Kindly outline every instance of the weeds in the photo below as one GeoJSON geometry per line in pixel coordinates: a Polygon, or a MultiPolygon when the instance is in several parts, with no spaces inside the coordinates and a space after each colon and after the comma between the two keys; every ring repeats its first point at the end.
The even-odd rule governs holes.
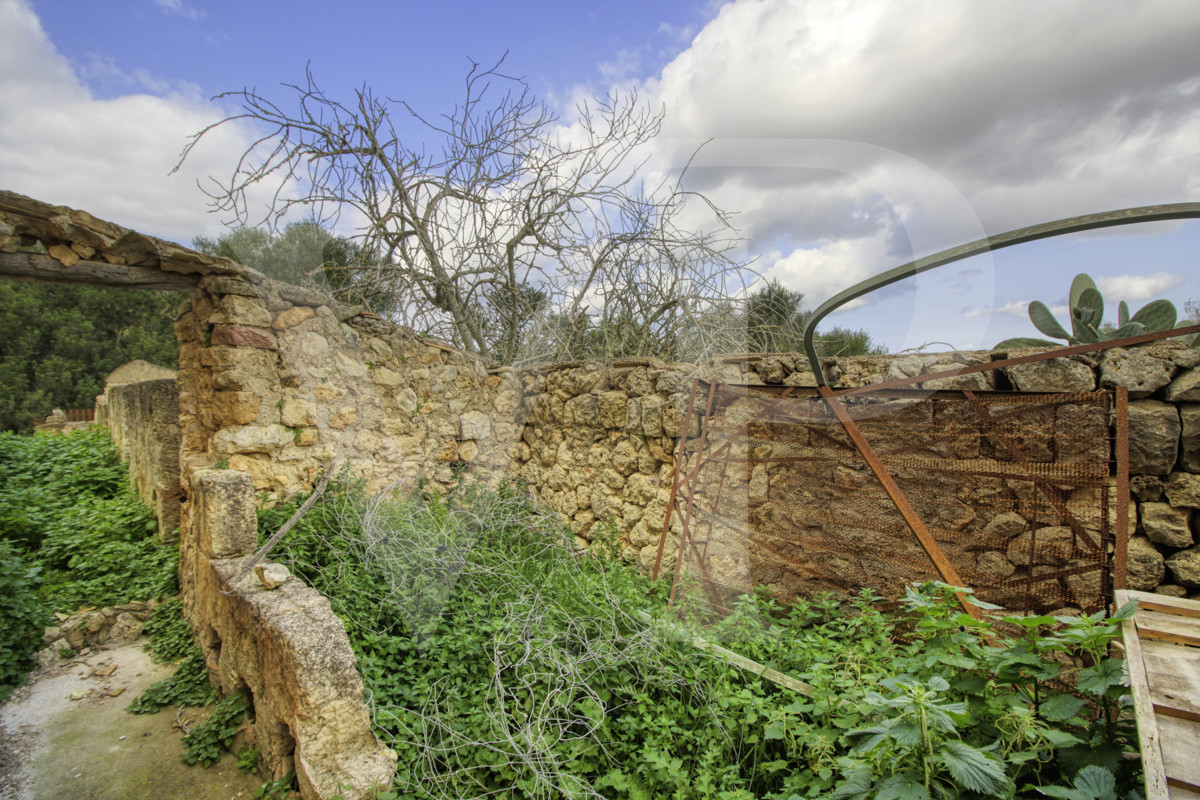
{"type": "MultiPolygon", "coordinates": [[[[1118,663],[1106,657],[1118,617],[1004,619],[1022,634],[1005,642],[994,624],[963,614],[949,588],[935,583],[910,590],[899,613],[880,613],[869,594],[847,599],[821,598],[782,608],[766,595],[745,596],[729,617],[703,629],[702,636],[815,686],[813,697],[799,696],[717,660],[639,620],[638,612],[663,615],[663,587],[593,553],[573,555],[568,534],[511,488],[492,492],[465,486],[444,498],[394,490],[374,497],[346,486],[327,495],[281,547],[291,569],[327,595],[346,625],[370,696],[377,733],[400,756],[395,798],[561,797],[799,800],[803,798],[1032,798],[1079,790],[1103,770],[1122,797],[1130,797],[1139,776],[1121,755],[1135,741],[1118,663]],[[1092,666],[1062,671],[1080,657],[1092,666]]],[[[270,533],[292,508],[263,512],[262,529],[270,533]]]]}

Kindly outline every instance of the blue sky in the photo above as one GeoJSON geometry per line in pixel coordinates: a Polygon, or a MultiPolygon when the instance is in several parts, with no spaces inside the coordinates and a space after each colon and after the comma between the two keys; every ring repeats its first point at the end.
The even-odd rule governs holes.
{"type": "MultiPolygon", "coordinates": [[[[1200,200],[1200,3],[1190,0],[1057,0],[972,0],[740,0],[736,2],[454,3],[203,2],[197,0],[0,0],[0,187],[80,208],[136,229],[182,241],[221,230],[194,183],[208,175],[224,176],[253,131],[228,128],[174,175],[167,176],[188,134],[229,112],[210,96],[248,86],[282,99],[279,83],[301,81],[307,63],[326,92],[340,97],[363,83],[432,114],[451,108],[471,59],[489,63],[508,53],[505,70],[521,77],[569,123],[574,100],[600,92],[633,90],[668,113],[655,164],[669,170],[707,139],[687,183],[732,212],[745,240],[739,252],[761,273],[804,292],[813,304],[864,278],[918,256],[978,237],[1061,217],[1144,204],[1200,200]]],[[[1200,298],[1200,221],[1057,239],[997,252],[889,289],[828,321],[867,329],[893,351],[937,341],[968,349],[1032,331],[1022,308],[1031,299],[1060,304],[1076,271],[1093,273],[1113,306],[1124,297],[1135,308],[1153,297],[1200,298]]]]}

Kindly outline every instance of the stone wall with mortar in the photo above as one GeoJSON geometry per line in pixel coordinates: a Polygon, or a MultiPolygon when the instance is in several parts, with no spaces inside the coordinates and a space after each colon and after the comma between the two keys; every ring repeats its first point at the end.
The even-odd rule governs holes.
{"type": "Polygon", "coordinates": [[[332,301],[318,292],[265,280],[258,283],[221,276],[205,278],[181,310],[175,327],[180,340],[180,403],[185,455],[195,468],[223,464],[251,475],[255,488],[271,503],[311,489],[330,463],[340,463],[374,489],[398,479],[448,485],[468,466],[503,470],[511,455],[500,443],[516,440],[520,419],[519,388],[503,374],[489,374],[485,361],[332,301]]]}
{"type": "Polygon", "coordinates": [[[112,441],[128,467],[131,480],[143,502],[156,512],[159,540],[172,541],[178,536],[181,503],[179,406],[175,380],[168,378],[109,386],[97,403],[97,419],[107,425],[112,441]]]}

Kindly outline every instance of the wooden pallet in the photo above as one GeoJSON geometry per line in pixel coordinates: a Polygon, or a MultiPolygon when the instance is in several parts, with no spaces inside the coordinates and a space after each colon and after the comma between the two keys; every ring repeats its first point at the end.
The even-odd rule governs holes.
{"type": "Polygon", "coordinates": [[[1137,591],[1119,590],[1114,594],[1118,607],[1136,599],[1139,605],[1135,615],[1122,624],[1130,684],[1134,697],[1140,745],[1145,775],[1147,800],[1200,800],[1200,601],[1186,600],[1137,591]]]}

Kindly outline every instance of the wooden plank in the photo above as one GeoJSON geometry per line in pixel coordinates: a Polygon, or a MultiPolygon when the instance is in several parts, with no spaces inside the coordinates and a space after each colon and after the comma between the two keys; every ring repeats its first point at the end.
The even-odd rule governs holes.
{"type": "MultiPolygon", "coordinates": [[[[1135,620],[1131,618],[1122,621],[1122,633],[1126,651],[1125,659],[1135,706],[1139,742],[1142,759],[1147,800],[1171,800],[1160,745],[1160,737],[1150,689],[1135,620]]],[[[1118,607],[1122,606],[1132,598],[1127,590],[1116,590],[1115,595],[1118,607]]]]}
{"type": "Polygon", "coordinates": [[[1130,592],[1139,603],[1139,610],[1153,611],[1196,619],[1200,619],[1200,605],[1196,601],[1162,595],[1143,592],[1130,592]]]}
{"type": "Polygon", "coordinates": [[[1165,706],[1200,714],[1200,651],[1159,640],[1139,639],[1143,666],[1148,676],[1153,701],[1165,706]]]}
{"type": "Polygon", "coordinates": [[[1200,793],[1200,725],[1194,722],[1173,717],[1158,716],[1157,723],[1160,732],[1163,762],[1171,792],[1171,798],[1177,798],[1175,787],[1200,793]]]}

